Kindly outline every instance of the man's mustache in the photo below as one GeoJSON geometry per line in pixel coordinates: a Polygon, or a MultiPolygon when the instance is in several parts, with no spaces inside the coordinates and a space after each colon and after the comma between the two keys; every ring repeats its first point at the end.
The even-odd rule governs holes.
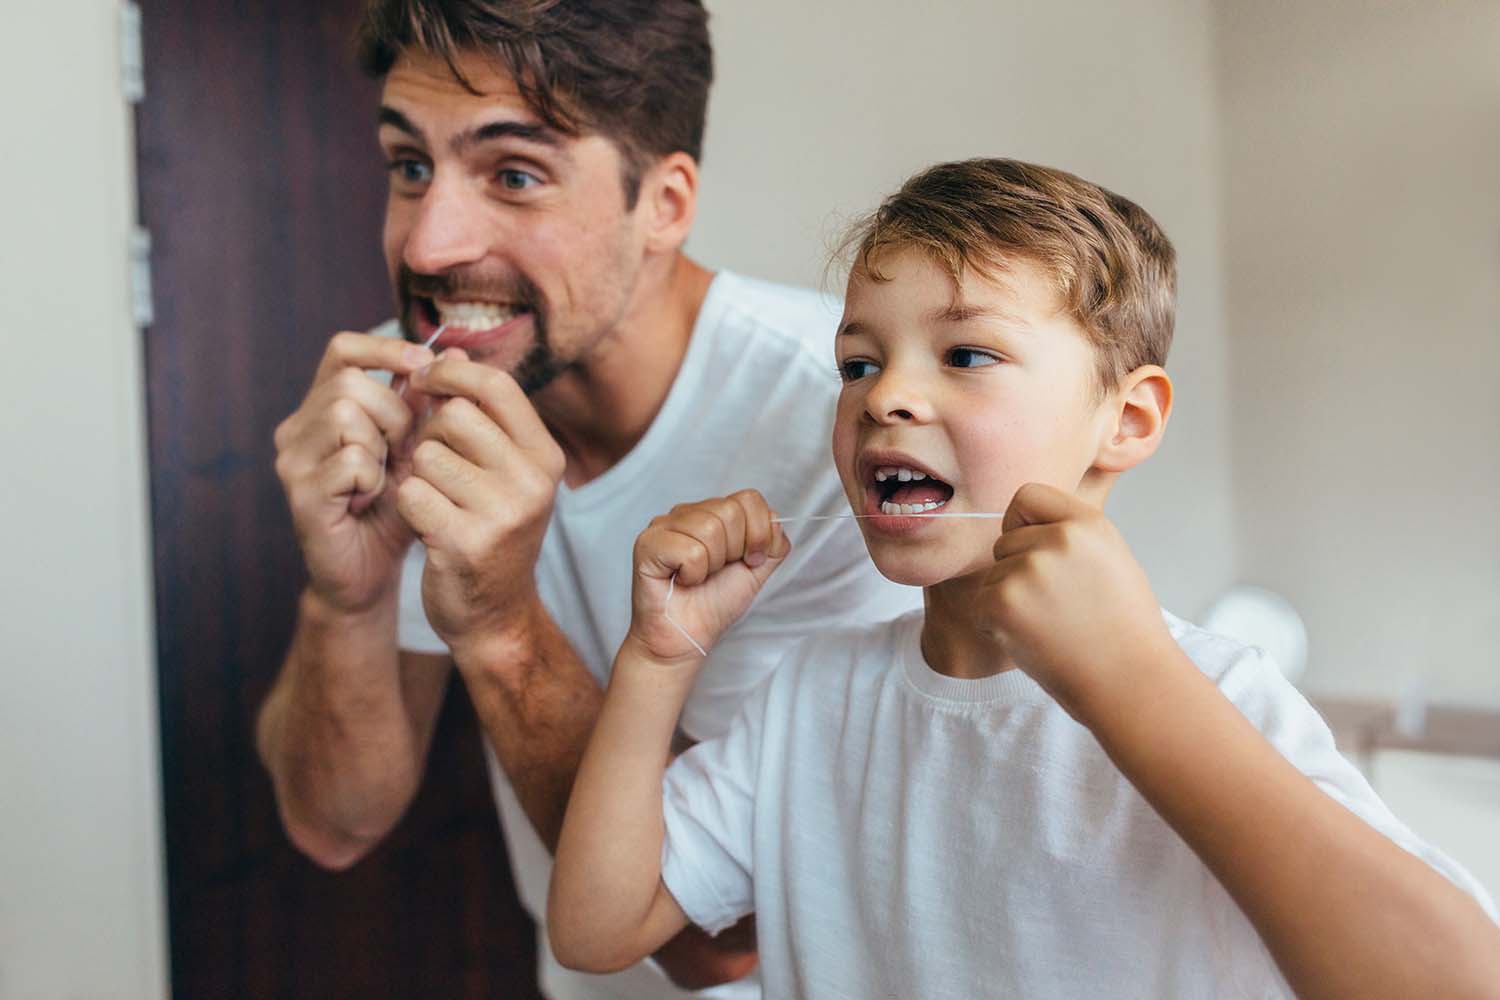
{"type": "Polygon", "coordinates": [[[451,301],[479,300],[484,301],[501,301],[536,309],[540,304],[539,289],[523,276],[517,275],[498,280],[478,280],[477,277],[455,272],[436,274],[421,274],[402,264],[398,276],[398,287],[407,301],[417,298],[440,299],[451,301]]]}

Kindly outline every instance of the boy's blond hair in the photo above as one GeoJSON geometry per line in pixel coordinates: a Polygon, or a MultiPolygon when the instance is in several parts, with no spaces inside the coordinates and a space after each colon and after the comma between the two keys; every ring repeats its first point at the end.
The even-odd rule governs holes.
{"type": "Polygon", "coordinates": [[[1100,389],[1108,391],[1125,374],[1143,365],[1164,365],[1173,334],[1176,287],[1175,250],[1152,216],[1129,200],[1064,171],[1008,159],[973,159],[936,165],[911,178],[875,212],[856,224],[843,246],[846,254],[852,249],[852,276],[887,281],[879,270],[879,258],[885,251],[914,246],[925,251],[957,281],[967,268],[991,275],[1005,272],[1008,260],[1022,258],[1042,268],[1051,277],[1063,308],[1097,348],[1100,389]]]}

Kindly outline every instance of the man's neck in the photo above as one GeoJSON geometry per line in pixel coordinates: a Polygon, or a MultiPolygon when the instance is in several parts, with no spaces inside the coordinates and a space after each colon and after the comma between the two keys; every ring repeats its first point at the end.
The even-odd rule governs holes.
{"type": "Polygon", "coordinates": [[[636,302],[585,362],[563,374],[532,400],[566,455],[565,484],[576,488],[600,476],[630,452],[646,433],[664,403],[680,369],[699,312],[714,274],[678,252],[659,275],[642,274],[636,302]]]}

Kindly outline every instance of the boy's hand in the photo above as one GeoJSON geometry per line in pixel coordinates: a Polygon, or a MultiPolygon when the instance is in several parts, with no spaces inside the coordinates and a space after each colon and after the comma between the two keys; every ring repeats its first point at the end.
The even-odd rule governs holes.
{"type": "Polygon", "coordinates": [[[629,636],[645,656],[662,663],[691,663],[700,658],[692,643],[666,618],[666,599],[673,576],[670,616],[706,650],[711,649],[726,629],[743,614],[772,572],[777,568],[790,550],[790,543],[780,526],[772,523],[772,512],[760,493],[746,489],[728,497],[675,506],[668,514],[655,518],[637,540],[634,552],[633,618],[629,636]]]}
{"type": "Polygon", "coordinates": [[[1072,495],[1042,484],[1027,484],[1017,492],[1004,518],[1002,535],[994,547],[996,562],[982,585],[976,615],[979,627],[995,637],[1010,657],[1050,693],[1066,711],[1087,725],[1093,706],[1108,706],[1112,691],[1129,682],[1133,665],[1162,661],[1175,649],[1148,580],[1115,527],[1099,509],[1072,495]]]}

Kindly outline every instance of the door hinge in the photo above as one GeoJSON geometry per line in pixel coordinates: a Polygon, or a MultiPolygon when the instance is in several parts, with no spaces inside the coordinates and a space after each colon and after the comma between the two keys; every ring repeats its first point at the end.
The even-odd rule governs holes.
{"type": "Polygon", "coordinates": [[[142,14],[138,4],[125,0],[120,9],[120,46],[122,89],[125,100],[130,104],[139,104],[145,97],[145,82],[142,31],[142,14]]]}
{"type": "Polygon", "coordinates": [[[151,256],[151,238],[149,230],[137,224],[130,233],[129,249],[130,290],[132,315],[135,325],[141,329],[149,328],[154,323],[154,303],[152,287],[151,256]]]}

